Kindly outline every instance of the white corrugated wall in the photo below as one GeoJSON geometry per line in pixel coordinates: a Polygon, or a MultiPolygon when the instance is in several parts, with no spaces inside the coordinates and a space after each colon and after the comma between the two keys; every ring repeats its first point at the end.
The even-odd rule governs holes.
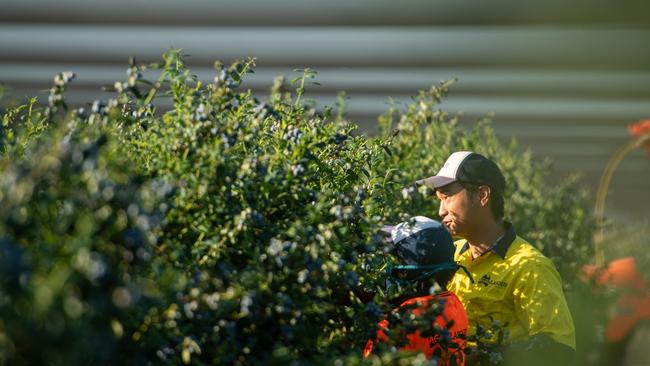
{"type": "MultiPolygon", "coordinates": [[[[345,1],[279,0],[275,1],[141,0],[86,1],[78,0],[0,0],[0,82],[10,96],[40,95],[44,100],[54,73],[66,70],[76,71],[77,78],[70,89],[69,101],[78,104],[109,96],[99,87],[123,79],[130,55],[143,62],[157,61],[166,48],[183,48],[191,56],[187,61],[201,79],[211,80],[213,61],[255,56],[258,66],[246,85],[259,94],[264,94],[277,74],[293,75],[294,68],[309,67],[316,69],[321,86],[312,86],[307,93],[320,104],[333,105],[338,91],[347,91],[349,118],[358,121],[369,134],[376,130],[376,117],[387,109],[389,100],[406,101],[419,90],[445,79],[460,78],[442,108],[452,112],[463,112],[463,122],[468,124],[483,116],[493,114],[493,127],[503,138],[517,137],[523,148],[530,148],[540,156],[554,159],[553,175],[582,172],[585,183],[593,192],[609,156],[628,139],[626,126],[650,115],[650,6],[638,1],[588,1],[558,2],[439,0],[369,0],[345,1]]],[[[647,220],[650,216],[650,158],[641,149],[625,159],[613,181],[607,205],[610,217],[647,220]]]]}

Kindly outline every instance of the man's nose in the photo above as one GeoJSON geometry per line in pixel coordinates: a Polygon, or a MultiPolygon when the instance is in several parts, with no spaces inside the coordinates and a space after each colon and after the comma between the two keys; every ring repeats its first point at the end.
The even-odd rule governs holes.
{"type": "Polygon", "coordinates": [[[440,201],[439,211],[438,213],[440,218],[444,218],[447,214],[448,213],[444,203],[444,201],[440,201]]]}

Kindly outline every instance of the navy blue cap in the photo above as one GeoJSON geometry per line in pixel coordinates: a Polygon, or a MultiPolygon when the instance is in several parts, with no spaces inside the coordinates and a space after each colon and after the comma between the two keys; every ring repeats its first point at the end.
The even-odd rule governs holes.
{"type": "Polygon", "coordinates": [[[411,265],[433,265],[447,263],[454,263],[454,254],[455,248],[452,237],[443,225],[438,221],[422,216],[417,216],[400,224],[391,229],[391,237],[394,248],[394,252],[402,264],[411,265]]]}

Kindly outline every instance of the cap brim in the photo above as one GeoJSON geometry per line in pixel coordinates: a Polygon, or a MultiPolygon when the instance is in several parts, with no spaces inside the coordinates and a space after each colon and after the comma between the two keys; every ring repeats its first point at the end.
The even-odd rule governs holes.
{"type": "Polygon", "coordinates": [[[442,176],[433,176],[431,177],[416,181],[415,184],[419,186],[421,185],[425,185],[432,188],[439,188],[452,183],[456,181],[456,179],[448,177],[442,176]]]}

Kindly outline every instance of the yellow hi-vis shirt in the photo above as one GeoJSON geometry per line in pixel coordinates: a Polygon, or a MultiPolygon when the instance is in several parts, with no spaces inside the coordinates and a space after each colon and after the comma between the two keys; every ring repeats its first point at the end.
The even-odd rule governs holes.
{"type": "MultiPolygon", "coordinates": [[[[474,279],[474,284],[464,271],[457,271],[447,288],[456,294],[466,309],[469,324],[468,336],[476,335],[478,324],[489,333],[494,321],[498,321],[502,328],[508,329],[509,335],[505,343],[524,340],[530,336],[541,334],[548,336],[555,341],[575,349],[575,331],[573,321],[562,289],[561,278],[552,262],[539,251],[515,233],[511,224],[506,222],[506,233],[485,253],[474,260],[465,239],[456,241],[455,261],[466,267],[474,279]]],[[[496,342],[496,334],[491,338],[482,342],[496,342]]]]}

